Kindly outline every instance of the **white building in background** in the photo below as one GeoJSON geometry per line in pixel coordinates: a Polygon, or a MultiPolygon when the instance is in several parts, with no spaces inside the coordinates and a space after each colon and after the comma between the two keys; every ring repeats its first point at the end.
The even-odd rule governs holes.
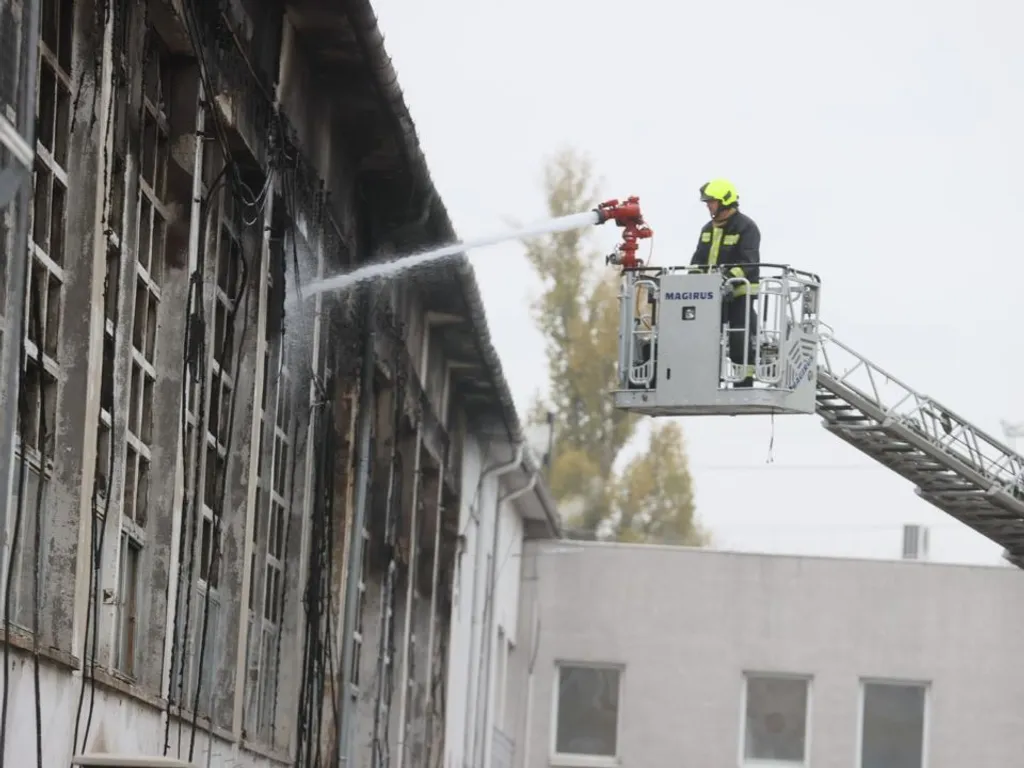
{"type": "Polygon", "coordinates": [[[508,702],[515,738],[521,745],[516,768],[644,766],[739,766],[747,768],[951,768],[1018,764],[1024,751],[1024,671],[1019,648],[1024,632],[1024,574],[1017,569],[910,562],[761,555],[652,546],[565,542],[528,544],[524,562],[520,639],[508,702]]]}

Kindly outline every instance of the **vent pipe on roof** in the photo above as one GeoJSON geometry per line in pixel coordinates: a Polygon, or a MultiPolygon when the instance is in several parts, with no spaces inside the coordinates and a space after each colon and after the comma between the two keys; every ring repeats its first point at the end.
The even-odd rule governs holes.
{"type": "Polygon", "coordinates": [[[907,524],[903,526],[903,536],[902,559],[909,560],[927,560],[928,556],[929,544],[928,529],[922,525],[916,524],[907,524]]]}

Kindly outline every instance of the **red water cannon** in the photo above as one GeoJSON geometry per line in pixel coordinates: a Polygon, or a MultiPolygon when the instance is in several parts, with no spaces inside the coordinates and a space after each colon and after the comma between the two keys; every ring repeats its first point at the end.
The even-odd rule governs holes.
{"type": "Polygon", "coordinates": [[[653,237],[653,231],[645,222],[640,208],[638,196],[631,196],[621,203],[615,199],[609,200],[600,204],[594,209],[598,216],[597,225],[612,220],[623,229],[622,240],[613,253],[606,257],[606,264],[621,265],[624,270],[633,269],[641,265],[636,255],[638,250],[638,241],[653,237]]]}

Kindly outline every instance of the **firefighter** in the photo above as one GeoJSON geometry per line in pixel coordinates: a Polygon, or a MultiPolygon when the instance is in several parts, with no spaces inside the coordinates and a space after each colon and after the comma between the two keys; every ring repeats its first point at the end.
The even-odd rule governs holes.
{"type": "Polygon", "coordinates": [[[723,179],[715,179],[700,187],[700,198],[707,206],[711,219],[703,228],[690,266],[721,267],[723,276],[722,324],[729,328],[729,357],[734,364],[743,368],[744,378],[733,385],[737,387],[751,387],[753,383],[758,320],[755,310],[758,289],[760,233],[754,221],[738,209],[739,198],[735,186],[723,179]],[[743,332],[749,305],[749,321],[745,344],[743,332]],[[744,278],[749,282],[726,283],[729,278],[744,278]],[[749,294],[749,302],[744,298],[749,294]]]}

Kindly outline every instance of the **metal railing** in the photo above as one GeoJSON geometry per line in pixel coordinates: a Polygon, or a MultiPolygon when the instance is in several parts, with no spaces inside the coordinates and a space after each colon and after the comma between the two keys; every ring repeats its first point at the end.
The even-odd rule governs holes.
{"type": "Polygon", "coordinates": [[[916,435],[929,447],[936,458],[943,457],[956,460],[960,466],[955,469],[983,488],[1003,490],[1015,498],[1024,500],[1024,457],[1014,451],[934,399],[919,392],[830,335],[822,334],[819,364],[819,385],[846,401],[856,398],[862,411],[879,425],[899,425],[916,435]]]}
{"type": "Polygon", "coordinates": [[[630,283],[625,299],[630,310],[632,328],[626,341],[626,350],[623,358],[626,364],[627,386],[643,388],[651,388],[654,383],[654,361],[657,337],[656,324],[653,313],[645,313],[638,309],[642,299],[650,299],[651,294],[658,296],[659,283],[653,278],[639,278],[630,283]],[[646,360],[636,363],[636,351],[638,343],[649,343],[650,355],[646,360]]]}
{"type": "MultiPolygon", "coordinates": [[[[721,357],[720,381],[724,384],[745,380],[748,366],[754,366],[755,380],[770,387],[789,388],[785,351],[794,328],[817,330],[817,292],[820,288],[820,280],[816,275],[779,264],[760,264],[759,293],[750,295],[750,281],[745,277],[731,277],[723,280],[723,290],[747,288],[731,301],[744,301],[744,322],[742,328],[731,328],[723,323],[720,339],[721,357]],[[742,363],[734,363],[729,354],[730,338],[740,336],[743,352],[742,363]],[[752,343],[748,336],[752,312],[758,317],[756,336],[752,343]]],[[[619,385],[624,388],[650,389],[654,387],[657,362],[658,328],[655,312],[645,311],[643,305],[659,298],[661,277],[674,273],[704,271],[706,266],[644,267],[628,271],[620,293],[622,334],[620,341],[619,385]],[[646,344],[650,353],[641,359],[636,353],[646,344]]],[[[712,271],[726,274],[733,265],[724,264],[713,267],[712,271]]]]}

